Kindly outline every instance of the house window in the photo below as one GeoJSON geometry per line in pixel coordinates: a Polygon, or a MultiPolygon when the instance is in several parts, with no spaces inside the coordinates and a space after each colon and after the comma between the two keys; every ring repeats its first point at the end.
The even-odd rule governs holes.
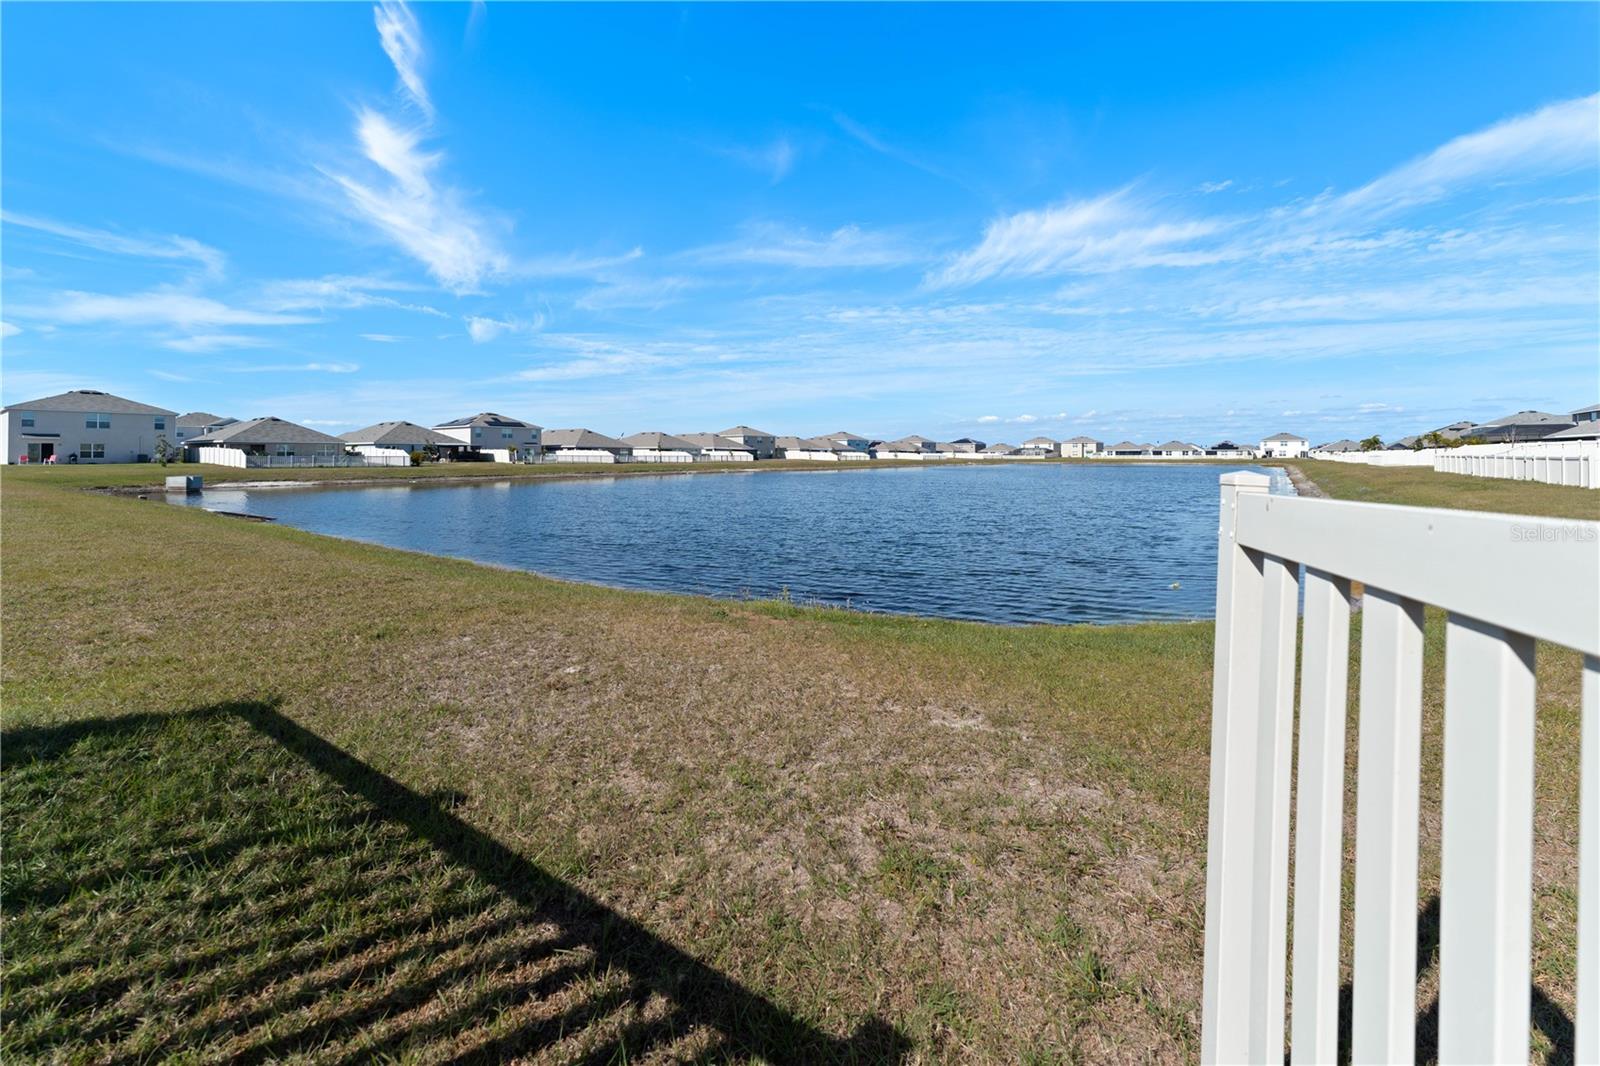
{"type": "Polygon", "coordinates": [[[20,422],[21,428],[33,428],[35,425],[35,417],[33,412],[19,412],[20,422]]]}
{"type": "Polygon", "coordinates": [[[101,459],[105,458],[105,443],[80,443],[78,454],[80,459],[101,459]]]}
{"type": "Polygon", "coordinates": [[[87,415],[85,422],[85,428],[92,429],[110,429],[110,415],[105,413],[97,413],[87,415]]]}
{"type": "Polygon", "coordinates": [[[162,416],[154,417],[154,430],[158,432],[163,432],[166,428],[166,419],[162,416]]]}
{"type": "Polygon", "coordinates": [[[278,443],[275,447],[275,454],[279,456],[288,456],[293,454],[293,445],[286,443],[278,443]]]}
{"type": "Polygon", "coordinates": [[[514,439],[514,432],[509,430],[502,430],[501,435],[502,439],[509,440],[514,439]]]}

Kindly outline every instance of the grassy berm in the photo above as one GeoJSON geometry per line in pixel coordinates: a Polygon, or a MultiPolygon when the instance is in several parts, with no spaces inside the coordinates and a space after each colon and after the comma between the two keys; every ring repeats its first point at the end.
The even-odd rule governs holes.
{"type": "MultiPolygon", "coordinates": [[[[7,1061],[635,1061],[1179,1062],[1197,1057],[1212,630],[1210,624],[1009,628],[607,590],[351,543],[78,488],[91,475],[7,471],[0,501],[4,711],[0,764],[3,991],[0,1054],[7,1061]]],[[[1541,648],[1535,935],[1535,1042],[1541,1060],[1570,1061],[1577,838],[1578,662],[1567,653],[1541,648]]],[[[1430,1050],[1435,955],[1442,625],[1429,619],[1423,842],[1421,1052],[1430,1050]]],[[[1600,494],[1496,482],[1463,498],[1488,509],[1592,517],[1600,494]]],[[[1338,495],[1418,493],[1381,472],[1341,466],[1323,487],[1338,495]]],[[[100,470],[98,484],[140,484],[138,470],[100,470]]],[[[1431,475],[1429,493],[1472,479],[1431,475]]]]}

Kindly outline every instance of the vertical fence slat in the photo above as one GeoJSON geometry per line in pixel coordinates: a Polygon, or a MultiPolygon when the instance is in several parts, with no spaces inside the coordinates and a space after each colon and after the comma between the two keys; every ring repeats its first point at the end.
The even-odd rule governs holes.
{"type": "Polygon", "coordinates": [[[1451,616],[1447,626],[1441,862],[1439,1063],[1527,1062],[1529,1049],[1534,732],[1534,642],[1529,638],[1474,620],[1451,616]]]}
{"type": "Polygon", "coordinates": [[[1580,857],[1577,971],[1576,982],[1576,1063],[1600,1062],[1600,658],[1586,657],[1582,677],[1580,857]]]}
{"type": "Polygon", "coordinates": [[[1258,898],[1253,916],[1250,1062],[1282,1060],[1284,1036],[1289,827],[1298,597],[1298,565],[1270,555],[1263,559],[1262,622],[1256,756],[1255,836],[1256,844],[1254,885],[1266,896],[1258,898]]]}
{"type": "Polygon", "coordinates": [[[1364,600],[1362,635],[1359,724],[1352,1049],[1355,1062],[1411,1063],[1414,1057],[1415,990],[1422,644],[1423,611],[1419,603],[1368,587],[1364,600]]]}
{"type": "Polygon", "coordinates": [[[1269,482],[1264,475],[1241,473],[1222,476],[1220,515],[1209,810],[1202,1016],[1202,1060],[1206,1063],[1231,1063],[1247,1061],[1250,1043],[1251,935],[1254,894],[1256,760],[1262,613],[1262,555],[1241,548],[1235,539],[1236,501],[1239,493],[1266,492],[1269,482]]]}
{"type": "Polygon", "coordinates": [[[1291,1051],[1294,1065],[1335,1062],[1337,1052],[1340,961],[1339,953],[1344,777],[1350,611],[1350,582],[1309,568],[1306,575],[1295,831],[1295,890],[1291,1051]]]}

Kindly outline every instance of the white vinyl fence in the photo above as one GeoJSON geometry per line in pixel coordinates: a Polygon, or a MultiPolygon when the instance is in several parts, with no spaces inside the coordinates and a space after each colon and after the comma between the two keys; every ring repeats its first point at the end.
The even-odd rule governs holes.
{"type": "Polygon", "coordinates": [[[1355,1063],[1409,1063],[1414,1056],[1423,604],[1447,610],[1440,907],[1439,1063],[1443,1064],[1529,1062],[1535,677],[1534,641],[1545,640],[1583,652],[1576,1062],[1600,1062],[1600,612],[1600,524],[1268,495],[1266,476],[1238,472],[1222,476],[1202,1014],[1203,1063],[1280,1063],[1284,1054],[1291,766],[1295,710],[1298,569],[1306,566],[1300,674],[1290,1052],[1294,1064],[1336,1062],[1340,995],[1340,901],[1351,580],[1366,584],[1361,629],[1353,945],[1352,1056],[1355,1063]]]}
{"type": "Polygon", "coordinates": [[[1600,489],[1600,441],[1542,441],[1517,444],[1466,445],[1453,448],[1339,453],[1314,453],[1309,457],[1316,460],[1386,466],[1430,466],[1439,472],[1542,482],[1552,484],[1600,489]]]}
{"type": "Polygon", "coordinates": [[[1439,450],[1435,456],[1434,469],[1443,472],[1530,481],[1600,489],[1600,441],[1574,441],[1509,445],[1481,445],[1439,450]]]}
{"type": "Polygon", "coordinates": [[[240,468],[370,467],[375,466],[409,466],[409,456],[399,452],[393,455],[349,454],[334,452],[295,456],[261,455],[250,454],[239,448],[220,446],[205,446],[191,449],[196,462],[240,468]]]}

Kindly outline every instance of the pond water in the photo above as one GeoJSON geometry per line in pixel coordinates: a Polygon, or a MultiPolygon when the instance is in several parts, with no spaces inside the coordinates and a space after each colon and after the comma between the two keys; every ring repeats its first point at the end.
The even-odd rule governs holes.
{"type": "MultiPolygon", "coordinates": [[[[741,598],[791,597],[798,602],[1003,623],[1061,623],[1210,618],[1214,612],[1219,476],[1230,470],[1259,468],[1180,464],[953,464],[919,468],[729,473],[330,488],[207,489],[202,496],[169,498],[193,506],[263,515],[304,530],[614,586],[741,598]]],[[[1283,470],[1267,469],[1275,493],[1294,494],[1283,470]]]]}

